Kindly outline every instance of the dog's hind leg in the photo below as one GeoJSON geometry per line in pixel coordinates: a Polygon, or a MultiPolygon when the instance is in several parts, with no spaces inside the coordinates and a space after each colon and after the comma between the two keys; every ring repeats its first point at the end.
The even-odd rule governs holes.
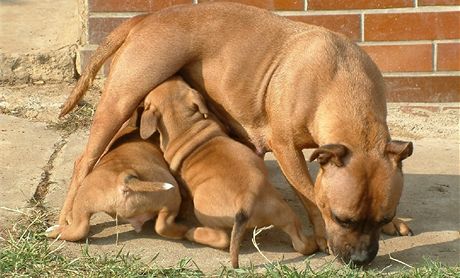
{"type": "MultiPolygon", "coordinates": [[[[46,235],[47,237],[56,238],[60,235],[60,239],[68,241],[76,241],[80,240],[84,238],[88,235],[90,228],[90,218],[92,214],[85,209],[79,202],[73,206],[72,215],[72,223],[69,225],[59,225],[48,229],[46,235]]],[[[75,199],[78,200],[78,198],[75,199]]]]}
{"type": "MultiPolygon", "coordinates": [[[[174,74],[195,55],[189,48],[189,44],[183,43],[189,34],[170,28],[157,28],[156,31],[146,30],[139,30],[130,36],[117,52],[113,60],[110,72],[105,85],[102,96],[95,112],[87,144],[81,158],[75,165],[71,183],[69,187],[69,194],[68,198],[72,199],[80,184],[92,169],[114,136],[125,121],[127,121],[147,94],[159,84],[174,74]],[[149,40],[147,45],[145,37],[151,37],[156,39],[149,40]]],[[[60,218],[60,223],[64,223],[69,210],[65,206],[60,218]]],[[[161,25],[161,22],[151,23],[161,25]]]]}

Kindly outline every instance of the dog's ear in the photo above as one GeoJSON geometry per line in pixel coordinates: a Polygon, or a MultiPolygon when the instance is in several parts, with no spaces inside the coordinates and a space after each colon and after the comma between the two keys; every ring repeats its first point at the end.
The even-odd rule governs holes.
{"type": "Polygon", "coordinates": [[[342,167],[344,163],[343,164],[343,159],[348,152],[348,150],[344,145],[338,144],[328,144],[322,146],[314,151],[310,157],[310,162],[314,161],[316,158],[320,164],[320,165],[324,165],[330,162],[337,166],[338,167],[342,167]]]}
{"type": "Polygon", "coordinates": [[[403,160],[412,155],[413,151],[413,146],[412,142],[408,142],[395,140],[391,140],[386,146],[386,152],[394,157],[398,162],[403,160]]]}
{"type": "Polygon", "coordinates": [[[148,106],[150,107],[146,107],[142,114],[140,122],[140,135],[142,139],[148,139],[151,135],[157,131],[158,119],[157,112],[155,108],[148,106]]]}
{"type": "Polygon", "coordinates": [[[191,88],[191,93],[190,95],[192,103],[198,107],[198,111],[202,114],[203,114],[204,118],[207,118],[209,112],[204,100],[202,96],[196,91],[192,89],[191,88]]]}

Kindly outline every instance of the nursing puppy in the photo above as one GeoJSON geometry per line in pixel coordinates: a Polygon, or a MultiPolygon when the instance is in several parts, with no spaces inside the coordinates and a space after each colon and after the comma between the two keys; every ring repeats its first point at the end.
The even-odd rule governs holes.
{"type": "Polygon", "coordinates": [[[272,224],[287,233],[291,238],[294,249],[303,254],[314,253],[318,248],[313,238],[308,239],[303,235],[299,219],[281,196],[268,181],[264,161],[247,147],[229,137],[213,115],[209,113],[204,102],[199,94],[188,86],[180,77],[173,77],[154,89],[145,99],[145,110],[141,118],[140,128],[142,138],[149,138],[156,130],[160,132],[161,148],[172,171],[181,177],[193,199],[195,214],[199,222],[205,226],[191,229],[185,234],[189,240],[219,248],[226,248],[229,244],[228,236],[224,229],[232,228],[230,243],[231,262],[233,267],[238,267],[238,259],[239,247],[246,228],[267,226],[272,224]]]}
{"type": "Polygon", "coordinates": [[[55,238],[60,235],[60,239],[71,241],[76,241],[86,237],[90,228],[90,217],[96,212],[104,212],[115,218],[127,221],[132,225],[136,232],[140,232],[144,223],[156,216],[155,231],[161,236],[172,239],[182,239],[188,228],[174,222],[179,210],[181,199],[179,188],[174,178],[169,171],[160,149],[157,137],[146,140],[140,138],[139,129],[128,124],[116,136],[108,152],[103,156],[94,169],[83,181],[77,192],[72,208],[72,220],[70,225],[59,225],[51,227],[47,230],[47,237],[55,238]]]}

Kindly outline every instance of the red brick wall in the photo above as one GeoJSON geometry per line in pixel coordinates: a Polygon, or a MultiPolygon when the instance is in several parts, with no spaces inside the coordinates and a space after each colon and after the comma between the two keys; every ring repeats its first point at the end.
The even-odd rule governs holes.
{"type": "MultiPolygon", "coordinates": [[[[395,102],[443,102],[460,101],[460,13],[459,8],[460,0],[337,0],[229,0],[267,9],[291,19],[323,26],[346,35],[363,47],[377,64],[385,76],[388,88],[388,100],[395,102]]],[[[196,4],[220,0],[88,0],[87,43],[80,52],[83,65],[97,45],[114,27],[127,18],[142,13],[155,11],[175,4],[196,4]]]]}

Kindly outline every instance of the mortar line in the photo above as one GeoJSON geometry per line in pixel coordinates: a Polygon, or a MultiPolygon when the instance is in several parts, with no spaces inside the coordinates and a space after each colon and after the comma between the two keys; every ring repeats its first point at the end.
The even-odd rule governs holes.
{"type": "Polygon", "coordinates": [[[433,71],[435,71],[435,73],[438,69],[437,62],[438,62],[437,60],[438,44],[434,42],[433,43],[433,71]]]}

